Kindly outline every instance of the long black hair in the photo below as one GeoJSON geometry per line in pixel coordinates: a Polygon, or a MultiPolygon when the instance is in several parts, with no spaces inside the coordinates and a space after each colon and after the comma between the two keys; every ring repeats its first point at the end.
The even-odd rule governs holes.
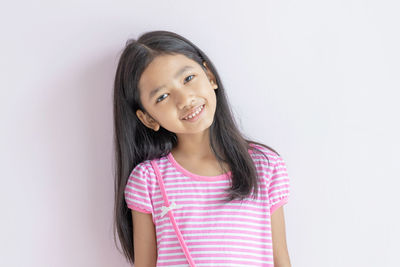
{"type": "Polygon", "coordinates": [[[237,126],[231,109],[228,102],[222,82],[212,61],[195,45],[185,38],[175,33],[167,31],[152,31],[142,34],[137,40],[129,38],[120,57],[116,72],[114,86],[114,122],[115,180],[114,239],[116,243],[115,229],[123,248],[123,253],[129,262],[134,263],[133,230],[132,215],[126,204],[124,196],[124,190],[130,174],[135,166],[145,160],[150,160],[167,155],[177,143],[177,137],[175,133],[169,131],[162,127],[157,131],[147,128],[136,116],[136,109],[145,110],[141,103],[138,85],[140,77],[145,69],[154,58],[160,55],[173,54],[181,54],[195,61],[205,70],[203,64],[205,60],[210,71],[214,74],[218,88],[215,92],[216,96],[216,108],[214,121],[210,127],[210,133],[209,137],[211,148],[222,168],[222,162],[226,162],[231,171],[232,185],[228,192],[227,202],[236,199],[242,200],[251,195],[256,196],[258,191],[258,181],[257,172],[253,161],[247,149],[256,150],[267,156],[250,144],[258,144],[278,153],[267,145],[246,139],[237,126]]]}

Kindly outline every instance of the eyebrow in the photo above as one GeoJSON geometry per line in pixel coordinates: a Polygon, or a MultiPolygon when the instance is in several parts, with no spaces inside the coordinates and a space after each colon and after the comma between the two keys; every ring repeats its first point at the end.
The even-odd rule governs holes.
{"type": "MultiPolygon", "coordinates": [[[[181,74],[190,69],[194,69],[192,68],[194,67],[186,65],[188,66],[185,66],[179,70],[177,72],[174,77],[174,78],[178,78],[181,74]]],[[[149,95],[149,100],[153,98],[152,97],[164,87],[165,87],[165,85],[161,85],[163,86],[160,86],[152,90],[149,95]]]]}

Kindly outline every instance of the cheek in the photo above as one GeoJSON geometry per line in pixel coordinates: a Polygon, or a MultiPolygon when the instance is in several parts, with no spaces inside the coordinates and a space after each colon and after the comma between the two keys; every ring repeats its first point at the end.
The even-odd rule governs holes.
{"type": "Polygon", "coordinates": [[[213,95],[215,95],[214,90],[212,87],[212,85],[207,81],[209,80],[205,80],[203,81],[197,85],[195,85],[199,87],[198,88],[199,92],[203,95],[209,97],[213,95]]]}
{"type": "Polygon", "coordinates": [[[208,91],[207,99],[208,103],[208,107],[212,113],[214,113],[216,109],[217,101],[216,96],[214,90],[213,90],[209,92],[208,91]]]}
{"type": "Polygon", "coordinates": [[[216,99],[216,95],[214,94],[212,98],[213,99],[212,102],[213,100],[213,105],[215,108],[216,110],[217,103],[216,99]]]}
{"type": "MultiPolygon", "coordinates": [[[[172,106],[166,105],[165,106],[163,109],[161,109],[158,111],[160,120],[161,121],[168,124],[169,123],[176,123],[176,118],[179,118],[179,115],[176,110],[175,106],[171,105],[172,106]]],[[[169,102],[168,104],[170,104],[169,102]]]]}

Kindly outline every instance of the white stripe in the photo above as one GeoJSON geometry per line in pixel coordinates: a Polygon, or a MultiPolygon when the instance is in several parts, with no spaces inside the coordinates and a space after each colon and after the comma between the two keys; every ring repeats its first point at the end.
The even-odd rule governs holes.
{"type": "MultiPolygon", "coordinates": [[[[268,238],[267,234],[272,234],[270,233],[272,232],[267,230],[264,234],[263,236],[257,235],[253,235],[245,233],[229,233],[231,232],[223,233],[207,233],[207,237],[218,236],[226,236],[233,237],[248,238],[262,238],[268,240],[273,240],[270,238],[268,238]]],[[[164,232],[169,233],[171,234],[167,234],[161,238],[177,238],[175,233],[174,230],[169,230],[164,232]]],[[[200,236],[204,238],[205,237],[204,233],[189,233],[184,235],[192,238],[200,236]]],[[[176,242],[179,242],[178,239],[176,239],[176,242]]],[[[209,240],[207,239],[199,239],[202,240],[209,240]]],[[[193,238],[191,241],[194,242],[193,238]]],[[[175,243],[171,241],[170,241],[168,242],[175,243]]],[[[226,240],[225,237],[224,240],[226,240]]]]}

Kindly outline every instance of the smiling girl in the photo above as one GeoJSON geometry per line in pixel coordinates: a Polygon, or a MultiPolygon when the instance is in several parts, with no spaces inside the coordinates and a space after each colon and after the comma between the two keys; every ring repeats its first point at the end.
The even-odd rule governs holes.
{"type": "Polygon", "coordinates": [[[246,139],[237,126],[226,96],[222,82],[212,62],[196,45],[176,33],[165,31],[154,31],[143,34],[137,40],[129,39],[120,57],[115,79],[114,90],[115,163],[115,225],[125,257],[137,267],[152,266],[290,266],[286,240],[283,206],[288,200],[290,190],[288,173],[283,158],[273,149],[261,143],[246,139]]]}

